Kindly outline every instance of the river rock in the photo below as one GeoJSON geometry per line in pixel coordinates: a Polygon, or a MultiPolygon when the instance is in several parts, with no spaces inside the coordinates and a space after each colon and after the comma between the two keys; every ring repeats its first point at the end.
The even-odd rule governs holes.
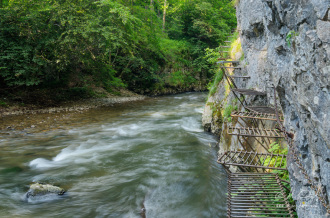
{"type": "Polygon", "coordinates": [[[42,197],[48,195],[48,196],[53,195],[63,195],[65,192],[66,191],[62,188],[52,185],[48,184],[34,183],[30,185],[30,188],[26,194],[26,198],[28,199],[30,198],[34,198],[36,201],[38,197],[42,197]]]}

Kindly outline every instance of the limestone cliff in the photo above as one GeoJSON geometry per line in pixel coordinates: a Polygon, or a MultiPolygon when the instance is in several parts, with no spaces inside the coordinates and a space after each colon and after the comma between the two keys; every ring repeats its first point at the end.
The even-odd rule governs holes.
{"type": "MultiPolygon", "coordinates": [[[[245,58],[241,65],[245,67],[238,73],[248,75],[252,78],[240,83],[240,88],[253,88],[267,93],[268,104],[274,104],[274,97],[270,87],[274,85],[277,91],[278,99],[285,118],[284,124],[287,130],[294,133],[294,143],[300,154],[300,159],[310,178],[323,185],[323,190],[318,190],[324,194],[329,205],[330,189],[330,85],[330,14],[329,10],[330,0],[239,0],[237,7],[238,28],[245,58]]],[[[289,158],[288,163],[293,197],[296,201],[298,217],[325,217],[329,216],[297,165],[293,159],[289,158]]],[[[230,149],[227,146],[237,146],[237,143],[226,138],[223,129],[225,124],[221,122],[217,131],[221,133],[220,146],[222,150],[230,149]]],[[[215,118],[207,115],[207,111],[211,108],[207,106],[205,111],[204,122],[208,128],[216,132],[215,118]]],[[[218,91],[209,101],[213,102],[222,102],[224,98],[221,82],[218,91]]],[[[249,103],[254,102],[259,99],[248,98],[249,103]]]]}

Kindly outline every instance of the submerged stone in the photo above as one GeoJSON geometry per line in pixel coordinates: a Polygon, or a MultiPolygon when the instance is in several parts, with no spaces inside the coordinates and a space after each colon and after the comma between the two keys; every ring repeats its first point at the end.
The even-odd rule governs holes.
{"type": "Polygon", "coordinates": [[[34,183],[30,185],[30,189],[29,190],[26,194],[26,198],[49,195],[63,195],[65,192],[66,191],[62,188],[48,184],[34,183]]]}

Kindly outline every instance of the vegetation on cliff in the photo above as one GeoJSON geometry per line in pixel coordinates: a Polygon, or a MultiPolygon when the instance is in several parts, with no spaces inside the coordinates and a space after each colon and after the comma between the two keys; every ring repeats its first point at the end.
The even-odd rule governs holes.
{"type": "Polygon", "coordinates": [[[211,0],[132,0],[128,1],[118,0],[79,0],[73,1],[51,0],[19,0],[1,0],[0,8],[0,94],[8,95],[14,91],[18,97],[17,90],[32,93],[40,89],[46,90],[45,96],[53,95],[66,96],[90,96],[94,87],[101,87],[110,92],[124,87],[139,93],[161,93],[165,88],[184,89],[194,86],[205,86],[214,73],[214,67],[207,61],[205,49],[217,47],[236,25],[235,10],[232,6],[230,0],[215,1],[211,0]]]}

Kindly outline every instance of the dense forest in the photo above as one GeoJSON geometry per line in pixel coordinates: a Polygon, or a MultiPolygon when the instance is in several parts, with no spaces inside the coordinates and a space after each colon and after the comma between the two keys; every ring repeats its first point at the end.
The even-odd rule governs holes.
{"type": "Polygon", "coordinates": [[[40,96],[40,89],[47,96],[61,96],[56,100],[61,100],[65,94],[68,98],[75,96],[86,97],[94,95],[95,86],[114,93],[122,88],[128,89],[138,93],[151,94],[164,94],[166,89],[187,90],[197,87],[203,90],[215,73],[215,66],[208,61],[212,55],[209,51],[218,47],[236,26],[235,9],[232,5],[231,0],[70,0],[0,0],[0,95],[5,96],[13,95],[19,98],[27,94],[35,100],[34,91],[40,96]]]}

